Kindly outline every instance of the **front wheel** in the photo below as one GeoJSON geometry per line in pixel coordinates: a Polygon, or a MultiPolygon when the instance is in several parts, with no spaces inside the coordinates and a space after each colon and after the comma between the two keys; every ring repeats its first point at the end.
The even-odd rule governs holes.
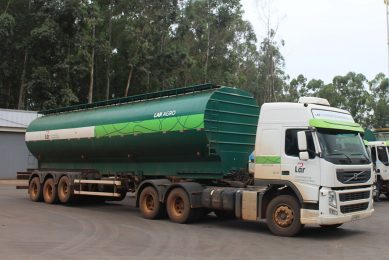
{"type": "Polygon", "coordinates": [[[300,219],[300,205],[296,198],[292,196],[288,195],[281,195],[272,199],[269,204],[266,211],[267,225],[271,232],[276,235],[280,236],[284,236],[288,237],[297,235],[302,229],[304,225],[301,224],[300,219]]]}
{"type": "Polygon", "coordinates": [[[377,180],[375,186],[376,187],[375,192],[374,201],[379,202],[380,200],[381,191],[382,185],[382,181],[377,175],[377,180]]]}

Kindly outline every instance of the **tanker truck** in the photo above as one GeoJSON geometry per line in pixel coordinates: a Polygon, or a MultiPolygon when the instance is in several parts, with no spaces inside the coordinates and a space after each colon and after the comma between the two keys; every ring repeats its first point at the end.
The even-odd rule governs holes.
{"type": "Polygon", "coordinates": [[[385,194],[389,199],[389,141],[373,141],[367,143],[368,150],[373,164],[372,166],[372,170],[376,178],[374,196],[375,201],[379,201],[381,194],[385,194]]]}
{"type": "Polygon", "coordinates": [[[232,217],[246,221],[258,221],[265,220],[271,232],[280,236],[293,236],[298,234],[305,224],[314,224],[329,228],[335,228],[347,222],[369,217],[373,212],[371,163],[367,157],[361,135],[363,129],[353,119],[349,112],[329,106],[327,100],[316,98],[301,98],[298,103],[265,103],[260,110],[252,95],[241,89],[210,84],[191,86],[84,105],[79,105],[46,111],[28,126],[25,137],[28,148],[39,161],[39,168],[27,170],[29,198],[33,201],[43,201],[47,203],[67,203],[82,196],[91,196],[114,200],[123,199],[128,191],[134,198],[143,218],[152,219],[168,216],[171,221],[178,223],[189,223],[213,211],[217,216],[232,217]],[[253,173],[248,172],[248,157],[254,151],[253,173]]]}

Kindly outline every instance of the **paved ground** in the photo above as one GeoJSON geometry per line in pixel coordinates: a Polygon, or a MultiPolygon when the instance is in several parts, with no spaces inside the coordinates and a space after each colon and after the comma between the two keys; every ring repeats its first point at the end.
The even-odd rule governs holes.
{"type": "Polygon", "coordinates": [[[389,259],[389,201],[385,200],[377,204],[374,216],[368,219],[346,224],[340,229],[333,231],[326,231],[314,226],[306,228],[299,237],[291,238],[276,237],[271,234],[264,223],[252,223],[237,221],[222,221],[210,216],[199,223],[187,225],[174,224],[166,220],[144,220],[132,205],[133,201],[129,199],[117,204],[80,204],[69,206],[34,203],[28,200],[26,190],[15,190],[13,186],[2,184],[0,188],[0,259],[158,259],[307,259],[389,259]]]}

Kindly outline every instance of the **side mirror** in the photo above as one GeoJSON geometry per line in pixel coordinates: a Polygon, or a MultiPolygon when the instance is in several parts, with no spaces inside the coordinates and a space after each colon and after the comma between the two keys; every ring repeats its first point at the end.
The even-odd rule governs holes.
{"type": "Polygon", "coordinates": [[[304,152],[299,152],[299,159],[305,161],[307,161],[309,158],[309,153],[306,151],[302,151],[304,152]]]}
{"type": "Polygon", "coordinates": [[[307,143],[306,132],[304,131],[300,131],[296,133],[298,134],[297,135],[298,147],[299,151],[306,151],[307,149],[307,143]]]}

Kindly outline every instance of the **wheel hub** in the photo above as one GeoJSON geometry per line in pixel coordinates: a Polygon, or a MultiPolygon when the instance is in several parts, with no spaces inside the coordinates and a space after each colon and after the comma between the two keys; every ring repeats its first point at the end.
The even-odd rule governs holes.
{"type": "Polygon", "coordinates": [[[276,224],[282,227],[286,227],[290,226],[293,222],[294,218],[294,214],[292,209],[289,207],[285,205],[281,205],[283,206],[279,206],[276,210],[273,217],[275,221],[276,224]]]}
{"type": "Polygon", "coordinates": [[[36,183],[33,183],[32,186],[32,191],[31,191],[33,196],[37,196],[36,195],[38,192],[38,188],[36,183]]]}
{"type": "Polygon", "coordinates": [[[147,195],[146,198],[145,202],[146,206],[147,209],[151,211],[154,209],[154,201],[152,196],[151,195],[147,195]]]}
{"type": "Polygon", "coordinates": [[[176,198],[174,202],[174,208],[177,214],[181,215],[182,213],[183,215],[184,209],[184,201],[180,198],[176,198]]]}

